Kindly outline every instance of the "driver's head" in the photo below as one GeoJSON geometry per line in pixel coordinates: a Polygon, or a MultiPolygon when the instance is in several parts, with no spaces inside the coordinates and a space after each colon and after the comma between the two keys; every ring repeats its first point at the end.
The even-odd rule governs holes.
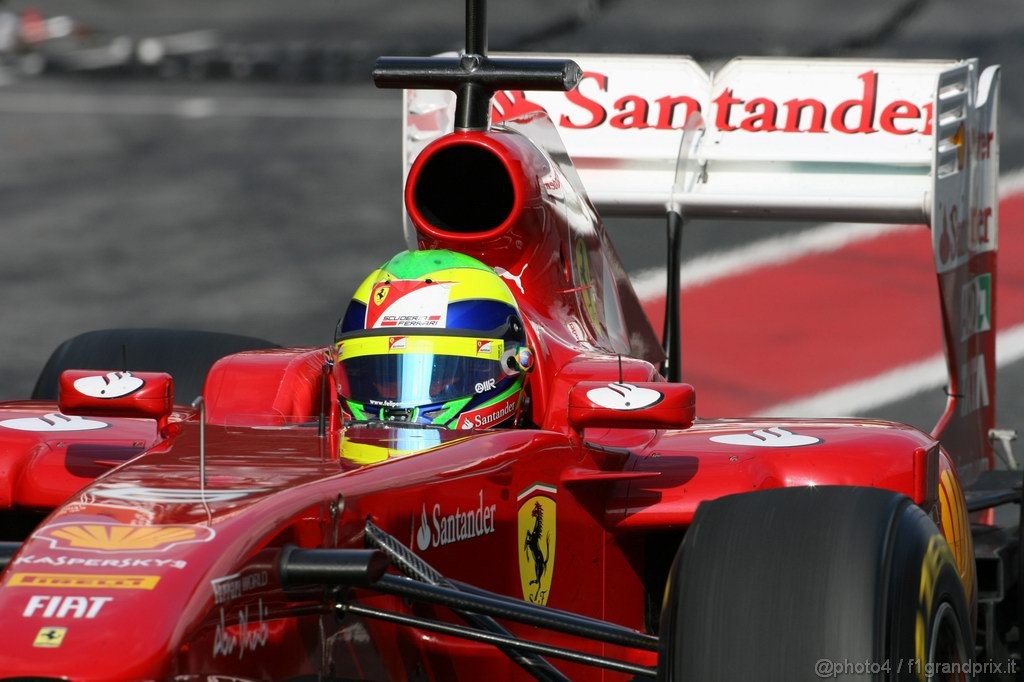
{"type": "Polygon", "coordinates": [[[350,419],[358,421],[380,420],[431,424],[457,429],[516,425],[522,405],[526,375],[533,362],[518,307],[507,285],[492,269],[471,257],[445,250],[401,252],[372,273],[357,290],[337,329],[335,374],[342,409],[350,419]]]}

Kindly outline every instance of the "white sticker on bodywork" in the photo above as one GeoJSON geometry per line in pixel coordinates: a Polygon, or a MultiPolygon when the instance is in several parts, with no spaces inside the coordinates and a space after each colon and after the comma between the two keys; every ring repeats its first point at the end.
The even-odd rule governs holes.
{"type": "Polygon", "coordinates": [[[711,441],[724,444],[757,447],[774,447],[778,448],[797,447],[816,444],[823,441],[819,438],[812,436],[795,434],[780,427],[774,427],[764,430],[758,430],[748,434],[733,434],[710,437],[711,441]]]}
{"type": "Polygon", "coordinates": [[[68,416],[58,413],[49,413],[39,417],[14,418],[0,421],[0,427],[21,431],[38,432],[64,432],[87,431],[105,428],[109,425],[102,421],[87,419],[76,416],[68,416]]]}
{"type": "Polygon", "coordinates": [[[102,376],[98,375],[80,378],[73,383],[74,388],[79,392],[89,397],[109,399],[117,398],[129,395],[143,386],[144,381],[128,372],[112,372],[102,376]]]}
{"type": "Polygon", "coordinates": [[[31,595],[21,615],[26,618],[38,617],[62,619],[66,618],[83,619],[94,619],[106,604],[115,599],[109,596],[96,597],[92,596],[60,595],[31,595]]]}
{"type": "Polygon", "coordinates": [[[464,510],[460,504],[451,512],[450,505],[446,514],[440,503],[432,505],[429,520],[426,505],[422,505],[420,526],[415,535],[417,547],[422,551],[495,533],[496,504],[485,504],[484,490],[480,489],[475,507],[470,502],[464,510]]]}
{"type": "Polygon", "coordinates": [[[587,398],[592,402],[601,407],[623,411],[638,410],[658,403],[663,399],[663,395],[655,390],[624,383],[610,383],[605,387],[593,389],[587,392],[587,398]]]}

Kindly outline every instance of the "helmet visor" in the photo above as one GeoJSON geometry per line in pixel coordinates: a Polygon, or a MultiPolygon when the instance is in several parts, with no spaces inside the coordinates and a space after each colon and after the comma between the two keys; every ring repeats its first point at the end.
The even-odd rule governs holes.
{"type": "Polygon", "coordinates": [[[346,399],[365,405],[406,408],[441,403],[491,391],[511,373],[503,369],[504,342],[499,339],[435,336],[370,336],[344,340],[338,343],[338,360],[335,370],[339,393],[346,399]]]}

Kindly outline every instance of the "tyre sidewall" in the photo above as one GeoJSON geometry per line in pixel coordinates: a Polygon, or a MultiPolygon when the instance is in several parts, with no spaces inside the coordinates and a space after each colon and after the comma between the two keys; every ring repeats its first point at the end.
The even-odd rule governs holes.
{"type": "Polygon", "coordinates": [[[924,680],[938,614],[953,615],[949,630],[969,663],[973,644],[972,629],[963,588],[951,550],[933,521],[905,495],[879,489],[850,487],[820,487],[816,489],[780,489],[718,498],[700,506],[671,568],[662,611],[658,671],[660,680],[714,682],[753,679],[768,682],[823,679],[924,680]],[[835,665],[820,674],[817,663],[835,665]]]}
{"type": "Polygon", "coordinates": [[[890,553],[887,605],[886,612],[889,660],[893,668],[893,680],[928,680],[928,661],[932,646],[936,619],[943,604],[949,604],[955,615],[955,621],[968,663],[971,659],[972,638],[964,588],[951,550],[935,524],[917,506],[909,505],[903,509],[896,525],[890,553]]]}

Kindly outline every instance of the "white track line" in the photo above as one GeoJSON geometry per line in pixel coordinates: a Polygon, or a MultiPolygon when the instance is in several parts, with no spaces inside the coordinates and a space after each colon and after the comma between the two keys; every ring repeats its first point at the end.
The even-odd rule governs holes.
{"type": "Polygon", "coordinates": [[[174,116],[184,118],[230,117],[366,120],[399,119],[401,115],[400,102],[381,99],[349,99],[342,97],[293,98],[275,97],[186,97],[165,95],[83,94],[21,93],[8,91],[0,102],[0,113],[23,114],[144,116],[174,116]]]}
{"type": "MultiPolygon", "coordinates": [[[[762,416],[819,417],[832,416],[853,416],[870,411],[880,406],[903,400],[922,392],[944,385],[947,380],[946,359],[944,354],[938,354],[926,360],[896,368],[872,378],[848,384],[808,398],[782,403],[757,411],[762,416]]],[[[997,368],[1024,359],[1024,324],[998,332],[996,344],[997,368]]]]}
{"type": "MultiPolygon", "coordinates": [[[[918,226],[878,224],[833,223],[800,232],[778,235],[727,251],[713,252],[684,263],[681,269],[680,282],[682,291],[707,285],[717,280],[743,274],[762,267],[783,265],[809,255],[836,251],[853,244],[896,232],[922,228],[918,226]]],[[[644,270],[631,277],[639,298],[644,301],[664,296],[667,281],[665,267],[644,270]]]]}
{"type": "MultiPolygon", "coordinates": [[[[762,267],[784,265],[809,255],[836,251],[856,243],[897,232],[921,228],[921,226],[844,223],[832,223],[799,232],[778,235],[726,251],[714,252],[696,258],[683,264],[680,275],[681,291],[711,284],[717,280],[749,272],[762,267]]],[[[630,277],[639,298],[643,302],[664,296],[667,279],[664,266],[643,270],[630,277]]],[[[1000,198],[1004,199],[1011,195],[1024,191],[1024,168],[1000,177],[1000,198]]]]}
{"type": "MultiPolygon", "coordinates": [[[[684,264],[681,275],[681,290],[694,288],[770,265],[782,265],[811,254],[835,251],[855,243],[902,230],[921,228],[902,225],[872,225],[833,223],[794,234],[779,235],[732,250],[708,254],[684,264]]],[[[774,405],[756,412],[760,415],[801,417],[854,416],[943,385],[948,381],[945,354],[938,354],[930,358],[890,370],[875,377],[850,383],[815,395],[774,405]]],[[[997,332],[996,368],[1024,359],[1024,324],[997,332]]],[[[664,295],[666,280],[664,267],[639,272],[632,279],[641,301],[647,301],[664,295]]],[[[1024,168],[1000,177],[1000,200],[1024,192],[1024,168]]]]}

